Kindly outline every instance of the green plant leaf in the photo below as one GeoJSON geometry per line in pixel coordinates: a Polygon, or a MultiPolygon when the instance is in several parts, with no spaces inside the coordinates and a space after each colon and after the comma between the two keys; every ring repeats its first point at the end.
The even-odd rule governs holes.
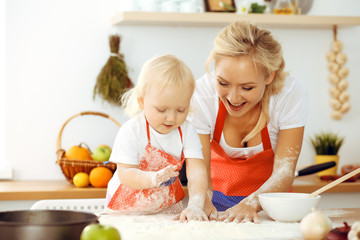
{"type": "Polygon", "coordinates": [[[310,138],[311,143],[314,148],[317,155],[337,155],[340,148],[342,146],[344,141],[344,137],[340,137],[340,136],[334,133],[328,132],[322,132],[319,134],[315,134],[313,138],[310,138]]]}

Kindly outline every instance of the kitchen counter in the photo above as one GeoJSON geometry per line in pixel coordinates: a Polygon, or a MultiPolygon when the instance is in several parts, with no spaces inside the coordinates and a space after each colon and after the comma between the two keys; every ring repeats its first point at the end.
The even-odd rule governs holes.
{"type": "MultiPolygon", "coordinates": [[[[42,180],[37,181],[33,180],[29,181],[0,181],[0,200],[28,200],[51,199],[99,198],[105,198],[106,194],[106,188],[95,188],[91,187],[85,188],[77,188],[65,180],[50,180],[46,181],[42,180]]],[[[302,176],[295,179],[293,187],[294,192],[310,193],[320,188],[329,182],[322,181],[315,175],[309,175],[307,176],[302,176]]],[[[327,193],[360,193],[360,181],[355,182],[350,182],[342,183],[325,192],[327,193]]],[[[185,191],[187,194],[187,189],[185,186],[185,191]]]]}

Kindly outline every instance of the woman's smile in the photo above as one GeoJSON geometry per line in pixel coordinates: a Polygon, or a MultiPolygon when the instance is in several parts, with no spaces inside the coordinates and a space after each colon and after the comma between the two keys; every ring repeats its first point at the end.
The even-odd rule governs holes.
{"type": "Polygon", "coordinates": [[[239,111],[245,106],[246,102],[240,103],[238,104],[232,103],[227,99],[228,104],[231,109],[231,110],[235,111],[239,111]]]}

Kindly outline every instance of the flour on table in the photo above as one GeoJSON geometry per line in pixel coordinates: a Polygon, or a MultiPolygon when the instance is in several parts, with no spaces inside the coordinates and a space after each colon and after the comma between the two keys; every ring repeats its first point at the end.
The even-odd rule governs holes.
{"type": "Polygon", "coordinates": [[[186,239],[207,240],[211,240],[256,239],[302,239],[299,223],[283,223],[270,220],[264,212],[260,212],[261,224],[247,223],[226,223],[219,221],[211,221],[207,222],[193,221],[182,223],[172,219],[177,215],[169,214],[145,215],[100,215],[99,222],[106,225],[111,225],[117,228],[121,234],[122,240],[137,240],[141,239],[152,240],[182,240],[186,239]]]}

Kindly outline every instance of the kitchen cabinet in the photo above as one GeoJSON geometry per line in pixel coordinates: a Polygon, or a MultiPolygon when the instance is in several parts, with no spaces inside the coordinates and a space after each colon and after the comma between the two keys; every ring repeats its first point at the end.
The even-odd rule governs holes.
{"type": "Polygon", "coordinates": [[[232,22],[239,21],[249,21],[267,27],[292,28],[299,28],[332,29],[334,25],[341,27],[347,27],[360,25],[360,17],[340,16],[322,16],[300,15],[286,15],[264,14],[247,14],[225,13],[206,12],[204,13],[177,13],[155,12],[119,12],[112,17],[111,21],[113,25],[138,25],[149,26],[153,25],[162,26],[182,26],[205,27],[223,27],[232,22]]]}

